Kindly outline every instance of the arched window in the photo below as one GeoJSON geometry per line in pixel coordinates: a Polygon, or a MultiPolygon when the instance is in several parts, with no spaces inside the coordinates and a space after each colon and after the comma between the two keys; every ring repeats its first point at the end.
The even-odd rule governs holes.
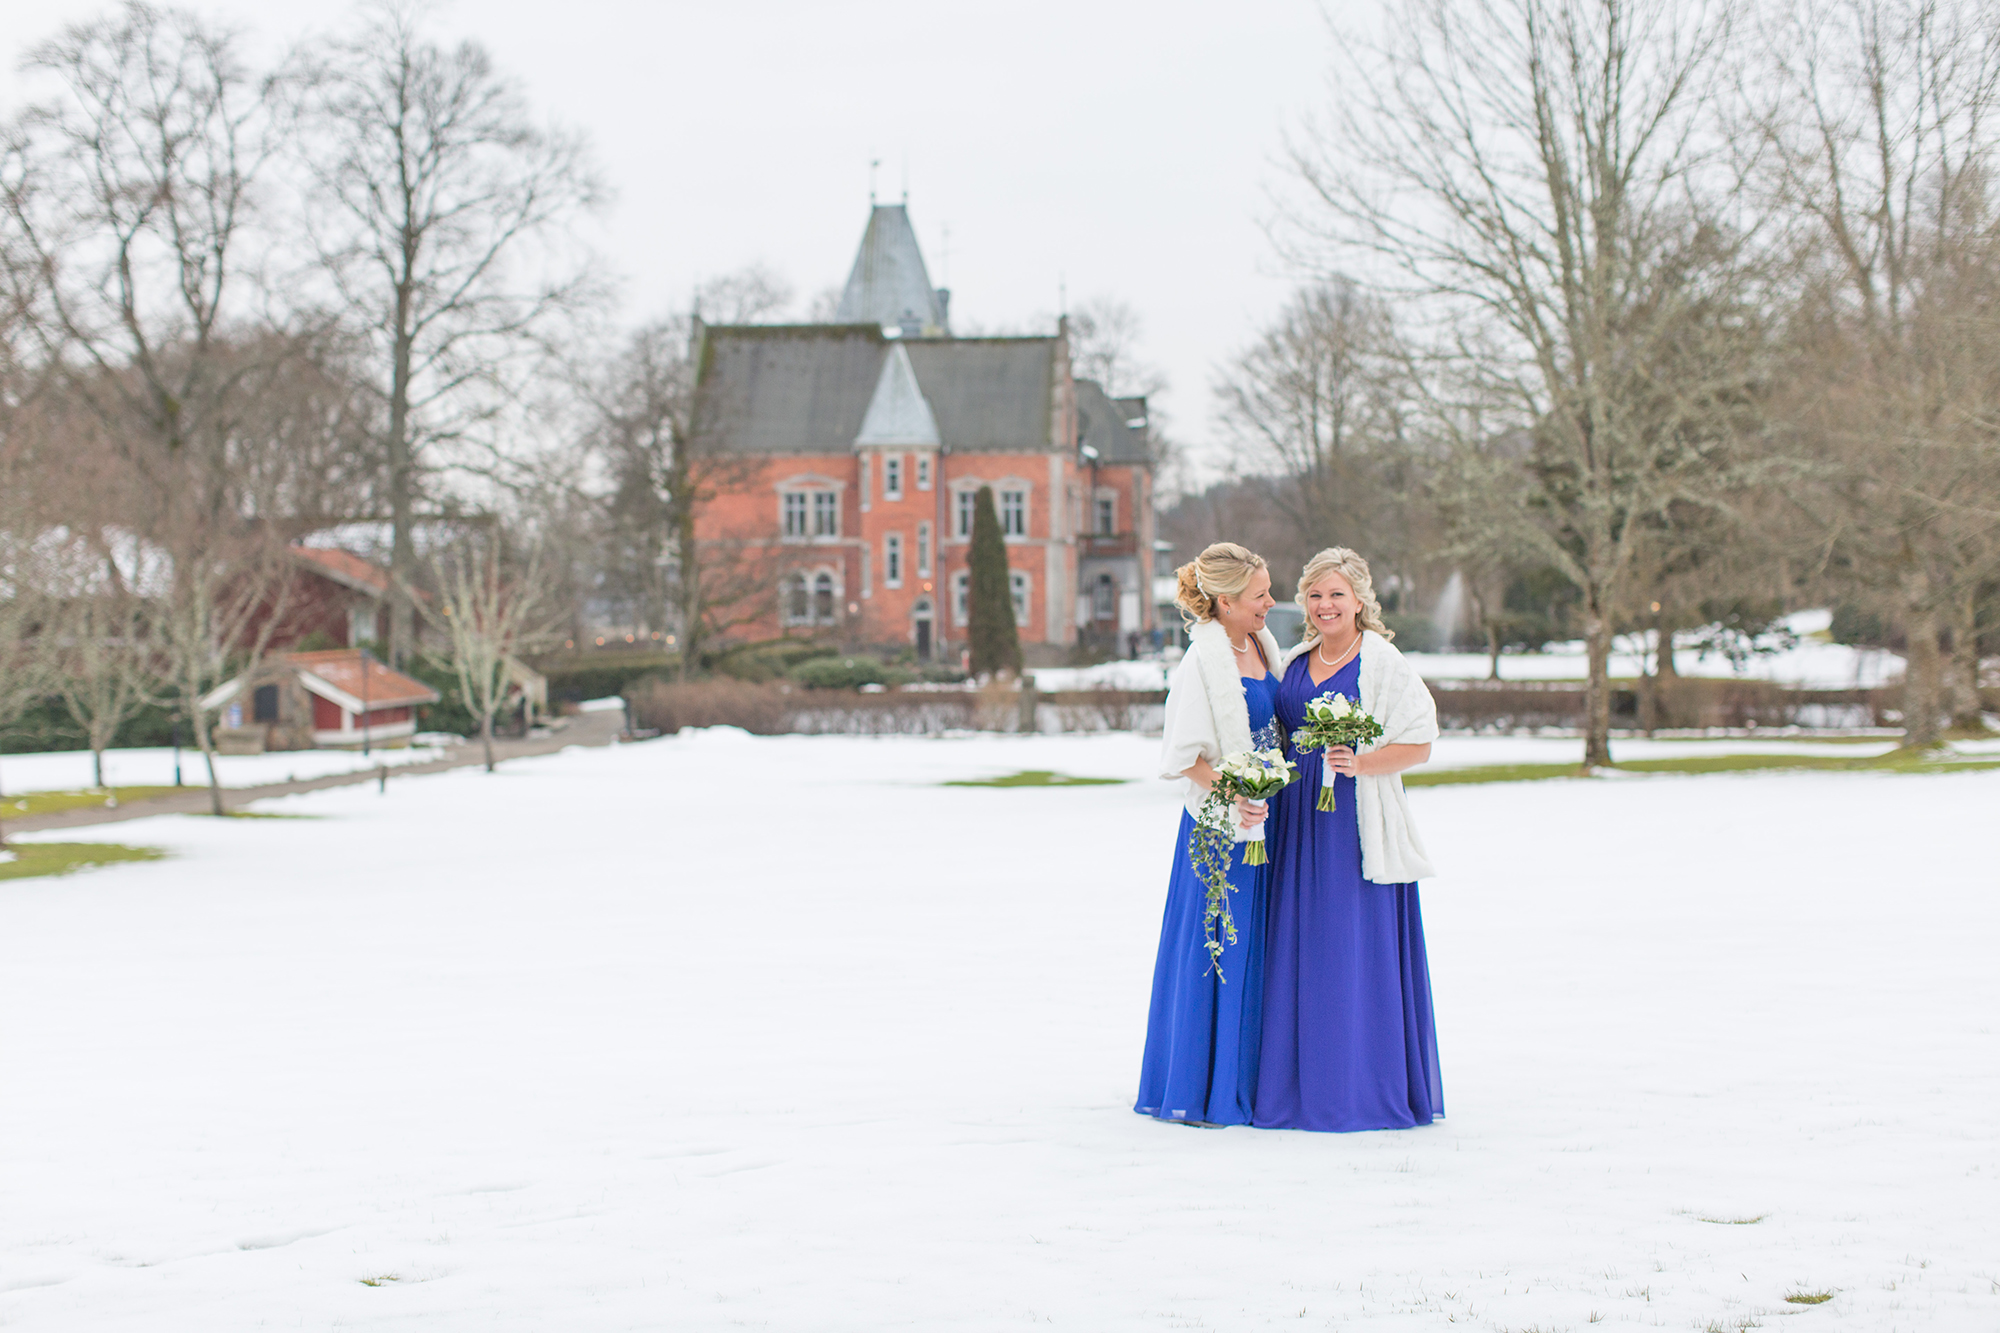
{"type": "Polygon", "coordinates": [[[785,619],[791,624],[809,623],[811,613],[807,578],[803,575],[794,575],[784,580],[781,596],[785,619]]]}
{"type": "Polygon", "coordinates": [[[1098,575],[1094,585],[1093,613],[1095,619],[1102,620],[1114,619],[1117,611],[1117,590],[1115,581],[1110,573],[1106,572],[1098,575]]]}
{"type": "Polygon", "coordinates": [[[821,572],[814,581],[814,594],[813,617],[819,624],[832,624],[835,620],[834,581],[831,573],[821,572]]]}

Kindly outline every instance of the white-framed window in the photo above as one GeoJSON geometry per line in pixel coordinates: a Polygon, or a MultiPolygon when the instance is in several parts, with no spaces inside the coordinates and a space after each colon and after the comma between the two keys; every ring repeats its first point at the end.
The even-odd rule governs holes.
{"type": "Polygon", "coordinates": [[[782,521],[782,532],[785,537],[804,537],[809,535],[808,522],[808,493],[795,491],[783,493],[781,499],[782,521]]]}
{"type": "Polygon", "coordinates": [[[1031,583],[1030,575],[1022,571],[1009,571],[1009,583],[1015,623],[1018,628],[1026,626],[1029,618],[1031,583]]]}
{"type": "Polygon", "coordinates": [[[1108,536],[1116,534],[1116,501],[1114,497],[1100,496],[1095,499],[1095,532],[1099,535],[1108,536]]]}
{"type": "Polygon", "coordinates": [[[883,468],[883,498],[887,501],[901,500],[903,492],[903,474],[904,462],[902,456],[889,456],[884,459],[883,468]]]}
{"type": "Polygon", "coordinates": [[[813,609],[815,620],[822,624],[831,624],[835,622],[837,614],[834,590],[834,581],[831,573],[823,572],[816,576],[814,583],[814,596],[813,609]]]}
{"type": "Polygon", "coordinates": [[[929,455],[919,455],[916,460],[916,488],[920,491],[930,491],[932,484],[931,459],[929,455]]]}
{"type": "Polygon", "coordinates": [[[1115,618],[1117,610],[1117,588],[1112,575],[1108,573],[1099,573],[1093,586],[1093,617],[1098,620],[1107,620],[1115,618]]]}
{"type": "Polygon", "coordinates": [[[883,549],[884,586],[890,588],[898,588],[902,586],[903,572],[903,538],[901,534],[892,532],[885,535],[883,549]]]}
{"type": "Polygon", "coordinates": [[[921,522],[917,525],[915,558],[917,569],[917,577],[924,579],[930,578],[932,573],[932,528],[930,522],[921,522]]]}
{"type": "Polygon", "coordinates": [[[954,510],[956,537],[965,541],[970,538],[976,501],[976,489],[962,489],[957,492],[954,510]]]}
{"type": "Polygon", "coordinates": [[[1007,490],[999,493],[999,517],[1003,537],[1025,537],[1027,533],[1028,496],[1026,490],[1007,490]]]}
{"type": "Polygon", "coordinates": [[[812,492],[813,524],[812,535],[818,537],[837,537],[839,533],[838,495],[830,491],[812,492]]]}
{"type": "Polygon", "coordinates": [[[951,597],[953,620],[954,624],[961,627],[969,625],[969,572],[962,570],[954,574],[951,581],[951,597]]]}

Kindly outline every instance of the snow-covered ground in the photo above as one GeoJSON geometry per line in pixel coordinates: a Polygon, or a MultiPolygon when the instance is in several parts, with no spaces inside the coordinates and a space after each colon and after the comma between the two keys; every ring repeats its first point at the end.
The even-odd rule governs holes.
{"type": "MultiPolygon", "coordinates": [[[[442,747],[425,745],[396,749],[377,748],[367,757],[357,750],[316,750],[216,757],[218,778],[224,787],[236,788],[299,780],[439,759],[446,753],[442,747]]],[[[0,792],[61,791],[88,788],[94,779],[90,751],[66,751],[0,755],[0,792]]],[[[170,748],[131,748],[106,751],[105,781],[112,786],[165,786],[174,783],[174,751],[170,748]]],[[[189,786],[207,786],[207,766],[198,749],[181,750],[182,780],[189,786]]]]}
{"type": "Polygon", "coordinates": [[[1330,1329],[1838,1328],[1870,1333],[2000,1327],[2000,1269],[1990,1235],[2000,1154],[2000,973],[1990,957],[2000,918],[1990,822],[2000,776],[1770,775],[1433,788],[1412,799],[1443,874],[1424,889],[1449,1118],[1425,1130],[1340,1136],[1163,1126],[1129,1112],[1177,803],[1168,783],[1056,789],[944,788],[938,780],[1034,768],[1147,779],[1157,743],[1132,736],[861,740],[707,733],[665,740],[265,803],[315,820],[150,819],[94,832],[173,849],[173,860],[0,886],[0,1325],[23,1332],[218,1333],[264,1328],[457,1330],[1330,1329]],[[1785,1294],[1836,1291],[1810,1309],[1785,1294]]]}

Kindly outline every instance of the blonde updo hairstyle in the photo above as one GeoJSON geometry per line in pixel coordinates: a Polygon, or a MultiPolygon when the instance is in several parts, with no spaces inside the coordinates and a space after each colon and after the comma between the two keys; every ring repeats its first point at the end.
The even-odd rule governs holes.
{"type": "Polygon", "coordinates": [[[1256,572],[1267,569],[1266,560],[1241,546],[1228,542],[1219,542],[1206,547],[1196,559],[1178,568],[1176,601],[1188,626],[1215,619],[1218,598],[1243,596],[1256,572]]]}
{"type": "Polygon", "coordinates": [[[1396,637],[1383,620],[1380,605],[1374,591],[1368,563],[1358,553],[1348,548],[1335,547],[1319,551],[1307,563],[1299,579],[1297,603],[1306,612],[1302,642],[1308,644],[1317,640],[1320,632],[1307,607],[1307,594],[1310,588],[1329,574],[1338,573],[1349,583],[1360,606],[1356,619],[1361,629],[1374,631],[1387,641],[1396,637]]]}

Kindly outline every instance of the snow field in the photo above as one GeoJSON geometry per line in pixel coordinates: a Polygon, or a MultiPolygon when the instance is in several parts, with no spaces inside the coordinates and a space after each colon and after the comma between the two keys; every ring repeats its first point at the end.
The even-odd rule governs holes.
{"type": "Polygon", "coordinates": [[[7,885],[0,895],[0,1169],[0,1323],[12,1330],[485,1329],[1495,1329],[1614,1327],[1986,1330],[2000,1323],[2000,1276],[1988,1234],[2000,1151],[1996,878],[1988,826],[2000,775],[1783,774],[1438,788],[1411,797],[1443,875],[1424,890],[1449,1119],[1425,1130],[1346,1136],[1162,1126],[1129,1112],[1178,801],[1142,737],[756,738],[721,731],[423,778],[263,803],[313,820],[148,819],[95,834],[173,848],[175,860],[7,885]],[[1033,768],[1142,779],[1125,786],[1053,789],[939,788],[937,781],[1033,768]],[[1782,1302],[1798,1289],[1839,1293],[1812,1309],[1782,1302]]]}
{"type": "MultiPolygon", "coordinates": [[[[429,761],[446,757],[442,746],[420,745],[397,749],[376,748],[366,757],[359,751],[329,749],[267,753],[259,755],[217,755],[217,778],[226,789],[285,782],[429,761]]],[[[92,754],[86,750],[0,755],[0,793],[89,789],[93,780],[92,754]]],[[[107,750],[104,777],[111,786],[169,786],[174,782],[173,750],[166,746],[107,750]]],[[[181,753],[182,780],[188,787],[205,788],[208,781],[206,762],[199,750],[188,746],[181,753]]]]}

